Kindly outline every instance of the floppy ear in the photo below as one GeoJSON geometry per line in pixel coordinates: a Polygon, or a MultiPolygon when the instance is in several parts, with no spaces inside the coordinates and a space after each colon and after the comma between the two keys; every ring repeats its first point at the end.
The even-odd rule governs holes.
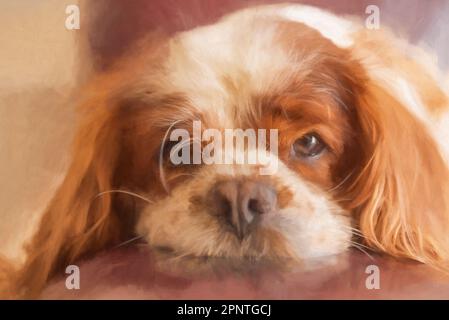
{"type": "MultiPolygon", "coordinates": [[[[360,127],[360,144],[363,149],[364,162],[357,177],[350,188],[352,202],[351,207],[355,210],[364,239],[369,245],[394,256],[414,259],[449,271],[449,173],[447,165],[436,142],[424,124],[406,109],[399,101],[380,86],[373,83],[368,83],[364,92],[360,94],[357,110],[360,127]]],[[[446,137],[435,137],[435,139],[443,139],[446,137]]]]}
{"type": "Polygon", "coordinates": [[[119,128],[115,123],[115,117],[114,106],[107,106],[107,101],[101,98],[96,101],[90,101],[84,110],[85,114],[74,142],[72,161],[65,178],[44,213],[36,234],[26,248],[27,260],[18,277],[18,288],[24,296],[32,296],[38,293],[48,279],[55,271],[65,267],[79,257],[102,248],[107,244],[118,240],[121,236],[121,229],[117,218],[112,209],[111,194],[106,194],[97,198],[95,197],[102,191],[111,189],[113,176],[116,169],[120,146],[119,128]]]}
{"type": "Polygon", "coordinates": [[[137,191],[147,190],[150,182],[152,189],[162,188],[158,184],[153,155],[160,146],[152,122],[151,109],[140,99],[150,91],[149,87],[154,83],[158,84],[155,70],[159,70],[160,60],[165,57],[167,36],[158,32],[152,32],[145,37],[131,50],[129,55],[118,61],[111,70],[95,77],[83,92],[87,99],[79,109],[81,116],[73,147],[71,164],[63,181],[44,213],[37,231],[26,248],[27,259],[24,265],[14,277],[18,279],[16,283],[20,295],[31,297],[37,295],[51,276],[79,258],[100,250],[111,244],[126,240],[134,233],[136,214],[140,208],[139,203],[128,195],[104,193],[117,188],[135,189],[137,191]],[[145,85],[139,84],[138,78],[146,76],[145,85]],[[149,79],[148,74],[154,74],[153,78],[149,79]]]}

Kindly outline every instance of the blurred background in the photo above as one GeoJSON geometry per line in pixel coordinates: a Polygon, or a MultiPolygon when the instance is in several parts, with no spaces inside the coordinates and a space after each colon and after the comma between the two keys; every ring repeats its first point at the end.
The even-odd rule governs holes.
{"type": "MultiPolygon", "coordinates": [[[[78,86],[87,81],[92,72],[107,70],[113,61],[123,55],[132,43],[149,31],[160,29],[170,33],[185,30],[214,21],[222,15],[239,8],[262,3],[279,3],[284,1],[206,0],[41,0],[37,1],[21,0],[0,0],[0,239],[0,253],[18,260],[22,258],[22,244],[32,231],[46,203],[63,176],[67,161],[70,141],[76,120],[74,109],[78,86]],[[73,4],[80,5],[81,28],[77,30],[66,30],[66,7],[73,4]]],[[[380,9],[380,27],[390,27],[397,34],[433,52],[441,69],[446,73],[449,68],[449,33],[446,28],[449,24],[449,1],[443,0],[308,0],[304,1],[290,1],[318,6],[343,15],[348,14],[366,18],[365,10],[368,5],[377,5],[380,9]]]]}

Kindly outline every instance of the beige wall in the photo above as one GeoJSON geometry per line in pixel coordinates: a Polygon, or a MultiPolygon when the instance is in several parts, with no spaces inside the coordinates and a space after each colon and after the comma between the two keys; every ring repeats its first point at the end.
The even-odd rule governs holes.
{"type": "Polygon", "coordinates": [[[0,253],[12,258],[20,258],[22,244],[51,194],[54,185],[58,179],[58,173],[62,172],[73,125],[73,107],[70,102],[77,77],[79,51],[76,45],[79,32],[65,29],[65,9],[67,4],[76,4],[78,0],[2,0],[0,4],[0,37],[1,41],[0,62],[0,253]]]}
{"type": "Polygon", "coordinates": [[[74,76],[74,65],[78,51],[74,46],[77,31],[65,29],[65,9],[68,4],[77,3],[77,0],[40,0],[36,1],[24,0],[2,0],[0,4],[0,35],[2,51],[0,49],[0,88],[5,89],[22,89],[26,86],[37,86],[52,87],[73,84],[74,76]]]}

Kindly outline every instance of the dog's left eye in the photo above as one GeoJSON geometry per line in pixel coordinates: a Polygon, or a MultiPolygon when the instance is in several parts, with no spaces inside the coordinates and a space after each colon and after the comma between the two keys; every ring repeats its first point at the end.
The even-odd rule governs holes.
{"type": "Polygon", "coordinates": [[[326,145],[318,135],[314,133],[309,133],[298,139],[293,143],[292,147],[292,151],[295,156],[302,158],[307,158],[314,157],[319,155],[326,149],[326,145]]]}

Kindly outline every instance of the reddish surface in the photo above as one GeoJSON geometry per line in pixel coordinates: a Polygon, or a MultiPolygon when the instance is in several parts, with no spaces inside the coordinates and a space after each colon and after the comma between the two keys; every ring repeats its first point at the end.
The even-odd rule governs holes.
{"type": "Polygon", "coordinates": [[[68,290],[65,286],[65,275],[62,274],[47,287],[42,296],[43,299],[449,299],[449,277],[420,264],[398,261],[388,258],[377,256],[370,257],[355,251],[340,257],[329,266],[323,266],[307,271],[298,265],[282,272],[278,268],[257,263],[248,263],[238,266],[231,266],[228,260],[212,263],[184,260],[173,262],[163,262],[166,258],[156,258],[155,254],[144,245],[116,249],[99,255],[93,259],[80,263],[80,290],[68,290]],[[380,271],[380,290],[368,290],[365,285],[368,276],[365,272],[366,267],[373,264],[378,266],[380,271]]]}

